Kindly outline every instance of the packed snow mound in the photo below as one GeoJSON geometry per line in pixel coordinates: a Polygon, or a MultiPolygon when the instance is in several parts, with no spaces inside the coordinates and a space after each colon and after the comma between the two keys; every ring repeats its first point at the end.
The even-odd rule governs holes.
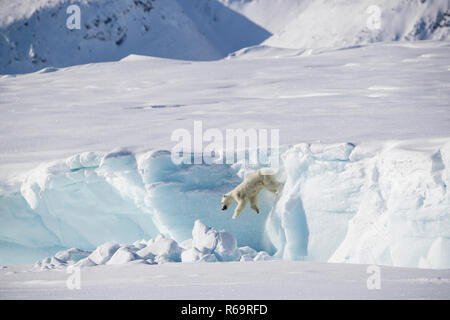
{"type": "MultiPolygon", "coordinates": [[[[247,174],[260,167],[241,162],[231,165],[221,164],[173,164],[169,151],[153,151],[138,155],[125,150],[118,150],[108,153],[85,153],[39,167],[28,174],[20,185],[20,191],[3,191],[0,203],[2,207],[0,241],[1,263],[8,263],[32,250],[51,247],[68,248],[74,247],[87,251],[95,249],[81,264],[88,265],[106,263],[121,243],[133,243],[132,247],[123,248],[110,263],[120,263],[137,260],[186,261],[227,261],[261,259],[271,256],[281,259],[379,264],[396,266],[442,268],[450,267],[448,254],[450,247],[450,196],[448,190],[450,175],[450,142],[447,138],[421,141],[401,141],[362,143],[357,145],[350,143],[325,144],[319,143],[304,143],[282,149],[277,177],[285,185],[279,197],[263,190],[259,196],[261,214],[257,215],[248,206],[236,220],[231,219],[233,207],[228,211],[221,211],[220,204],[222,195],[237,186],[247,174]],[[150,242],[134,240],[153,238],[150,242]],[[206,225],[228,231],[219,231],[206,225]]],[[[63,260],[61,253],[56,259],[63,260]]]]}
{"type": "Polygon", "coordinates": [[[316,0],[312,1],[303,1],[303,5],[299,5],[295,8],[297,13],[294,18],[288,20],[284,27],[267,40],[263,44],[276,47],[310,49],[329,47],[347,47],[385,41],[442,40],[450,40],[450,2],[446,0],[425,0],[421,1],[401,0],[397,1],[385,0],[365,0],[361,1],[345,0],[338,1],[330,0],[316,0]]]}
{"type": "Polygon", "coordinates": [[[262,251],[258,252],[252,248],[245,246],[238,249],[236,238],[230,233],[223,230],[217,230],[204,224],[200,220],[196,220],[192,232],[192,238],[182,242],[189,245],[182,247],[174,240],[166,237],[162,234],[158,234],[155,238],[147,240],[144,239],[135,241],[132,245],[121,245],[115,242],[109,242],[99,245],[94,251],[87,251],[75,248],[57,252],[53,257],[48,257],[35,263],[33,267],[43,270],[61,268],[70,266],[79,267],[90,267],[98,265],[118,265],[130,263],[159,264],[170,262],[205,262],[228,261],[261,261],[274,259],[266,252],[262,251]]]}
{"type": "Polygon", "coordinates": [[[68,0],[60,0],[18,1],[0,0],[0,73],[21,73],[35,71],[41,69],[45,72],[51,72],[60,67],[103,61],[115,61],[132,54],[137,54],[176,59],[195,60],[208,60],[219,59],[238,49],[260,43],[271,35],[270,33],[238,13],[225,6],[220,1],[196,0],[166,0],[162,1],[148,0],[125,0],[121,1],[103,0],[93,0],[74,3],[68,0]],[[65,23],[74,12],[66,13],[68,7],[74,4],[80,8],[80,29],[69,29],[65,23]]]}

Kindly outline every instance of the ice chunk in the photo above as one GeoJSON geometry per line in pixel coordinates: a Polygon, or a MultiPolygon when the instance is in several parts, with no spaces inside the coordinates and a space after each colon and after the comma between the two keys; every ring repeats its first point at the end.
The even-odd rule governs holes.
{"type": "Polygon", "coordinates": [[[273,260],[273,257],[268,254],[267,252],[261,251],[262,252],[258,252],[258,254],[254,257],[253,261],[262,261],[273,260]]]}
{"type": "Polygon", "coordinates": [[[96,264],[105,264],[114,254],[120,247],[119,243],[113,242],[107,242],[97,247],[88,257],[88,258],[96,264]]]}
{"type": "Polygon", "coordinates": [[[111,258],[105,263],[107,264],[115,265],[118,264],[123,264],[137,259],[139,256],[134,253],[130,248],[125,246],[126,247],[121,247],[115,251],[115,252],[111,258]]]}
{"type": "Polygon", "coordinates": [[[86,258],[82,259],[78,261],[78,262],[73,265],[76,267],[90,267],[98,265],[94,262],[88,257],[86,258]]]}
{"type": "Polygon", "coordinates": [[[200,257],[199,262],[217,262],[218,260],[216,255],[212,254],[202,254],[200,257]]]}
{"type": "Polygon", "coordinates": [[[133,241],[133,246],[134,246],[139,249],[141,249],[147,246],[147,241],[144,239],[140,239],[142,240],[138,240],[134,242],[133,241]]]}
{"type": "Polygon", "coordinates": [[[38,262],[34,264],[34,267],[40,268],[42,270],[53,269],[62,267],[67,266],[67,263],[66,262],[55,257],[50,257],[43,259],[42,262],[38,262]]]}
{"type": "Polygon", "coordinates": [[[194,247],[191,248],[186,250],[184,250],[181,254],[181,260],[183,263],[186,262],[195,262],[199,260],[201,255],[203,253],[194,247]]]}
{"type": "Polygon", "coordinates": [[[84,168],[93,168],[98,167],[101,161],[104,156],[104,153],[100,152],[83,152],[85,153],[78,154],[68,158],[65,161],[70,170],[78,170],[84,168]]]}
{"type": "Polygon", "coordinates": [[[240,260],[238,260],[242,262],[249,261],[253,261],[254,258],[255,257],[250,254],[242,254],[240,260]]]}
{"type": "Polygon", "coordinates": [[[242,246],[244,247],[240,247],[238,248],[239,252],[243,255],[245,254],[249,254],[255,256],[256,256],[257,252],[257,251],[252,248],[248,246],[242,246]]]}
{"type": "Polygon", "coordinates": [[[240,258],[240,253],[237,247],[237,242],[234,236],[230,233],[226,231],[218,231],[218,239],[217,244],[214,250],[214,252],[220,261],[238,261],[240,258]]]}
{"type": "Polygon", "coordinates": [[[60,251],[55,254],[55,258],[56,258],[65,262],[71,261],[76,262],[90,255],[93,252],[89,251],[81,250],[77,248],[71,248],[66,250],[60,251]]]}
{"type": "Polygon", "coordinates": [[[193,245],[192,242],[193,241],[191,237],[190,239],[185,240],[180,243],[179,246],[184,250],[186,250],[192,248],[193,245]]]}
{"type": "Polygon", "coordinates": [[[153,259],[157,256],[153,253],[154,249],[151,247],[146,246],[146,247],[143,248],[137,251],[136,254],[141,258],[146,260],[150,259],[155,260],[153,259]]]}
{"type": "Polygon", "coordinates": [[[205,254],[213,252],[216,247],[218,243],[218,232],[215,230],[207,226],[199,220],[195,220],[194,227],[192,231],[192,244],[196,249],[205,254]]]}
{"type": "MultiPolygon", "coordinates": [[[[240,253],[237,247],[237,242],[235,237],[230,233],[226,231],[219,231],[213,228],[207,226],[199,220],[196,220],[192,232],[192,247],[196,249],[190,252],[199,252],[203,255],[214,254],[219,261],[238,261],[240,257],[240,253]]],[[[209,257],[207,261],[211,260],[209,257]]]]}
{"type": "Polygon", "coordinates": [[[146,259],[150,258],[149,253],[159,257],[165,257],[169,261],[178,262],[182,259],[180,257],[182,249],[178,246],[177,242],[172,239],[166,238],[162,235],[160,235],[153,240],[148,242],[147,247],[139,251],[143,255],[144,255],[146,259]]]}
{"type": "Polygon", "coordinates": [[[420,267],[429,268],[444,269],[450,267],[450,239],[447,238],[439,237],[432,244],[425,259],[421,260],[420,267]]]}
{"type": "Polygon", "coordinates": [[[156,256],[154,260],[157,264],[162,264],[172,262],[174,262],[166,256],[162,255],[163,256],[156,256]]]}
{"type": "Polygon", "coordinates": [[[183,251],[181,255],[181,260],[183,263],[196,262],[214,262],[218,261],[216,256],[214,254],[210,253],[204,253],[200,251],[197,248],[193,247],[191,248],[183,251]]]}

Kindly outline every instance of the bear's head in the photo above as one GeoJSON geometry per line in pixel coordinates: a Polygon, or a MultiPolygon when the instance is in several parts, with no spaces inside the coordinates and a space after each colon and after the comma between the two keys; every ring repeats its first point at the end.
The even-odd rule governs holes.
{"type": "Polygon", "coordinates": [[[234,202],[234,198],[228,193],[229,194],[224,194],[221,201],[222,209],[223,210],[227,210],[230,205],[234,202]]]}

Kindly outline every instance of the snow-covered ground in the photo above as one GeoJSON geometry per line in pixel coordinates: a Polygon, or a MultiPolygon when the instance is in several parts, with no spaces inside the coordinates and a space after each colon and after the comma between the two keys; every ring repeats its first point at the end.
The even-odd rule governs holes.
{"type": "Polygon", "coordinates": [[[178,263],[168,263],[160,265],[108,265],[82,269],[80,273],[80,289],[66,284],[75,273],[68,273],[66,269],[35,272],[30,265],[12,265],[0,270],[0,299],[190,299],[214,300],[221,299],[243,299],[247,300],[278,299],[448,299],[450,295],[450,270],[431,270],[385,267],[380,267],[380,288],[367,286],[373,271],[365,265],[333,264],[310,262],[275,261],[255,262],[178,263]]]}
{"type": "Polygon", "coordinates": [[[67,1],[40,0],[26,6],[0,0],[0,108],[0,263],[9,265],[0,271],[0,298],[37,297],[44,287],[49,288],[48,297],[131,298],[142,291],[146,298],[449,298],[450,243],[450,42],[448,1],[360,1],[357,6],[351,1],[206,1],[86,1],[81,4],[84,20],[82,30],[68,30],[65,25],[67,1]],[[278,197],[263,191],[260,195],[260,216],[248,208],[234,221],[229,211],[220,211],[220,197],[240,183],[247,174],[265,164],[174,164],[171,158],[172,133],[183,128],[194,135],[195,122],[206,129],[217,129],[226,141],[226,129],[279,130],[279,146],[271,150],[280,154],[277,176],[285,185],[278,197]],[[69,248],[86,259],[88,254],[119,249],[117,256],[93,264],[84,259],[82,290],[65,290],[67,262],[59,263],[69,248]],[[196,247],[192,228],[198,219],[217,231],[210,240],[219,249],[222,229],[237,239],[228,253],[196,247]],[[383,290],[366,289],[366,264],[382,265],[383,290]],[[170,254],[155,254],[155,238],[176,249],[170,254]],[[279,261],[251,261],[259,251],[262,258],[270,256],[279,261]],[[381,9],[380,21],[374,18],[370,4],[381,9]],[[142,258],[137,251],[146,249],[152,256],[142,258]],[[41,260],[40,267],[31,271],[29,264],[41,260]],[[54,261],[60,268],[42,271],[54,261]],[[185,263],[198,260],[235,262],[185,263]],[[268,274],[276,280],[262,285],[268,274]],[[157,283],[159,290],[150,291],[151,283],[157,283]],[[195,287],[196,296],[186,296],[195,287]]]}

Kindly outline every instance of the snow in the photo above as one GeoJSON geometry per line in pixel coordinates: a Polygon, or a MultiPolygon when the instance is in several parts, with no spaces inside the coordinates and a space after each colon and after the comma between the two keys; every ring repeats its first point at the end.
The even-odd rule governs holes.
{"type": "Polygon", "coordinates": [[[113,242],[107,242],[97,247],[88,257],[91,261],[97,264],[103,264],[107,262],[120,247],[121,246],[117,243],[113,242]]]}
{"type": "MultiPolygon", "coordinates": [[[[172,239],[168,239],[161,235],[160,235],[153,239],[148,242],[146,249],[149,248],[145,252],[146,254],[151,253],[156,256],[162,256],[166,258],[171,261],[177,262],[180,261],[180,256],[182,249],[178,246],[177,242],[172,239]]],[[[140,250],[145,250],[144,248],[140,250]]]]}
{"type": "Polygon", "coordinates": [[[107,262],[107,264],[113,264],[111,265],[119,264],[123,264],[131,261],[136,260],[137,256],[136,255],[130,248],[124,247],[120,247],[112,256],[107,262]]]}
{"type": "Polygon", "coordinates": [[[445,137],[449,134],[447,112],[449,64],[448,53],[448,42],[423,42],[409,43],[402,42],[376,44],[353,49],[332,51],[310,56],[286,56],[278,58],[267,55],[259,59],[234,58],[209,62],[187,62],[144,57],[140,60],[78,66],[43,74],[36,73],[19,76],[3,76],[0,80],[2,88],[2,99],[0,176],[4,182],[7,177],[23,174],[43,163],[87,152],[108,152],[120,146],[139,152],[151,149],[169,149],[175,145],[170,139],[172,131],[181,128],[192,129],[194,119],[203,121],[204,128],[249,128],[280,129],[280,144],[285,145],[316,141],[331,143],[445,137]],[[396,90],[379,90],[381,87],[399,88],[396,90]],[[417,62],[402,62],[413,58],[417,62]],[[423,54],[433,54],[425,58],[423,54]],[[165,108],[152,108],[157,105],[165,108]]]}
{"type": "Polygon", "coordinates": [[[213,254],[221,261],[235,261],[240,259],[240,253],[237,247],[237,242],[234,236],[230,233],[226,231],[219,231],[205,225],[200,220],[196,220],[192,232],[192,246],[191,250],[199,253],[202,255],[208,255],[213,254]]]}
{"type": "Polygon", "coordinates": [[[366,265],[320,263],[316,262],[281,261],[195,263],[169,263],[154,265],[141,264],[105,265],[80,269],[80,289],[68,289],[67,280],[76,273],[68,273],[64,270],[54,269],[41,272],[32,272],[29,265],[10,265],[0,271],[0,299],[7,299],[144,299],[231,300],[339,299],[448,299],[450,295],[450,270],[409,269],[405,268],[380,267],[380,278],[381,288],[369,290],[367,284],[370,274],[366,265]]]}
{"type": "Polygon", "coordinates": [[[89,251],[85,251],[75,248],[69,248],[71,249],[60,251],[55,254],[55,258],[66,262],[68,261],[72,261],[77,262],[83,258],[87,257],[90,253],[89,251]]]}
{"type": "Polygon", "coordinates": [[[450,7],[450,1],[419,1],[399,0],[395,1],[383,0],[366,0],[355,2],[350,0],[340,1],[319,0],[315,1],[304,1],[308,4],[298,7],[297,14],[286,23],[281,30],[265,41],[264,44],[275,47],[316,49],[331,47],[352,47],[377,42],[406,40],[410,41],[432,39],[440,40],[449,39],[449,29],[441,26],[448,25],[448,19],[445,15],[450,7]]]}

